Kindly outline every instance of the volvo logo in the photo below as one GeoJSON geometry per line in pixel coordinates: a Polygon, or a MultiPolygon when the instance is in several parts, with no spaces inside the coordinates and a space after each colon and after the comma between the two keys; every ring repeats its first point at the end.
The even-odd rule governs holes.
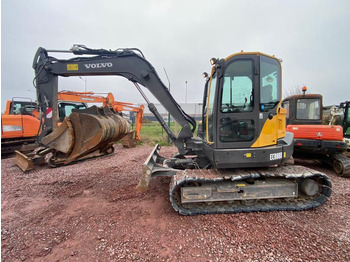
{"type": "Polygon", "coordinates": [[[107,68],[107,67],[109,68],[113,66],[114,65],[110,62],[106,63],[98,63],[84,64],[84,66],[88,69],[93,68],[91,69],[100,68],[107,68]]]}

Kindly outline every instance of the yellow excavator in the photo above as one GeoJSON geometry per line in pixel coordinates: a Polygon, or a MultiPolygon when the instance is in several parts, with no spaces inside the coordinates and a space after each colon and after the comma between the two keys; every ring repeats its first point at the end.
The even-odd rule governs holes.
{"type": "MultiPolygon", "coordinates": [[[[35,56],[33,65],[39,105],[45,117],[52,111],[52,117],[46,117],[45,126],[41,133],[41,141],[56,135],[58,131],[53,129],[58,114],[50,109],[57,108],[55,101],[57,94],[59,77],[116,75],[124,77],[132,82],[147,102],[149,110],[154,114],[178,150],[177,154],[170,158],[160,156],[160,147],[156,145],[143,165],[143,172],[137,190],[146,191],[151,179],[156,176],[166,176],[171,177],[169,193],[171,204],[176,211],[184,215],[286,210],[293,211],[310,209],[324,204],[331,195],[331,181],[325,174],[305,167],[285,164],[293,154],[293,134],[285,131],[286,110],[281,107],[281,63],[276,57],[257,52],[240,52],[223,59],[211,59],[212,68],[210,76],[204,74],[207,79],[204,90],[202,124],[198,137],[194,136],[196,121],[182,110],[160,78],[154,68],[139,49],[131,48],[112,50],[88,48],[82,45],[75,45],[69,51],[75,56],[69,59],[61,59],[49,55],[49,53],[68,51],[51,50],[39,48],[35,56]],[[146,87],[178,123],[182,128],[178,136],[173,133],[140,87],[146,87]]],[[[83,131],[87,122],[79,121],[83,131]]],[[[80,118],[78,111],[76,117],[80,118]]]]}

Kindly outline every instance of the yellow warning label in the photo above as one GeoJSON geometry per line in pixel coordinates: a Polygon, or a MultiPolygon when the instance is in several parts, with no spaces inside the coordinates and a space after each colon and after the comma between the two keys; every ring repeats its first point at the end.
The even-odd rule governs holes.
{"type": "Polygon", "coordinates": [[[244,184],[236,184],[237,187],[243,187],[247,185],[244,184]]]}
{"type": "Polygon", "coordinates": [[[246,152],[245,157],[250,158],[251,158],[251,153],[247,153],[246,152]]]}
{"type": "Polygon", "coordinates": [[[78,64],[67,64],[67,70],[70,71],[74,71],[78,70],[78,64]]]}

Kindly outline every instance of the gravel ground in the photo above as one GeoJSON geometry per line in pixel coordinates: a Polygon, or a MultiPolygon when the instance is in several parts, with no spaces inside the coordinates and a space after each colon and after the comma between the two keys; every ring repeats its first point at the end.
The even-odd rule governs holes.
{"type": "MultiPolygon", "coordinates": [[[[1,249],[2,261],[194,261],[350,261],[350,179],[337,177],[333,171],[314,162],[300,160],[296,162],[326,173],[333,181],[333,193],[329,201],[323,206],[313,210],[298,212],[277,212],[190,216],[180,216],[171,207],[168,194],[169,178],[156,178],[151,181],[150,190],[145,193],[136,192],[135,188],[141,175],[141,166],[151,150],[151,146],[140,146],[127,150],[117,144],[115,153],[109,156],[89,160],[72,165],[53,169],[46,166],[41,166],[25,174],[14,165],[14,158],[1,159],[1,249]]],[[[175,152],[175,147],[163,147],[161,151],[162,155],[169,156],[175,152]]]]}

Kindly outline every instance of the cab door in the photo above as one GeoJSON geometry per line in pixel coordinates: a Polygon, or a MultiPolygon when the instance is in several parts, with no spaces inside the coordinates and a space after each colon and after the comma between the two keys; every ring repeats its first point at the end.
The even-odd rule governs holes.
{"type": "Polygon", "coordinates": [[[258,61],[256,56],[245,56],[238,59],[233,59],[226,61],[225,70],[219,82],[217,96],[217,119],[216,123],[217,129],[215,148],[225,149],[242,148],[249,148],[257,137],[259,128],[258,113],[257,115],[258,106],[256,102],[258,87],[258,79],[257,75],[258,61]]]}

